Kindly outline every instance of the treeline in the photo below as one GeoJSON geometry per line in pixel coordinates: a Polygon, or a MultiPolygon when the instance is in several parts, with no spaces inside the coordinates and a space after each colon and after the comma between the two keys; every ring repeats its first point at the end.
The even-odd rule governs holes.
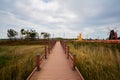
{"type": "MultiPolygon", "coordinates": [[[[49,39],[50,37],[50,33],[45,32],[41,32],[40,34],[37,32],[35,32],[37,31],[32,29],[30,30],[21,29],[20,32],[20,39],[25,40],[32,40],[41,39],[39,38],[44,39],[49,39]]],[[[19,36],[18,33],[18,32],[13,29],[8,29],[7,31],[7,35],[10,40],[14,40],[19,36]]]]}

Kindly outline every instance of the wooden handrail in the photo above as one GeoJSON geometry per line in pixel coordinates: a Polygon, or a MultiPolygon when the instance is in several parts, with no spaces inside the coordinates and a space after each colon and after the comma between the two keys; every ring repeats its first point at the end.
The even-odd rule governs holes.
{"type": "Polygon", "coordinates": [[[75,70],[76,64],[76,54],[74,54],[73,57],[73,70],[75,70]]]}
{"type": "Polygon", "coordinates": [[[81,80],[84,80],[83,76],[81,74],[76,65],[76,55],[75,54],[72,56],[69,50],[69,46],[65,46],[67,45],[62,41],[60,41],[61,45],[62,45],[63,49],[67,55],[67,59],[69,59],[69,56],[71,61],[72,61],[73,69],[74,70],[76,70],[77,71],[79,75],[81,80]]]}
{"type": "Polygon", "coordinates": [[[37,68],[36,66],[31,73],[26,80],[30,80],[30,79],[33,75],[35,72],[37,68]]]}
{"type": "MultiPolygon", "coordinates": [[[[51,41],[48,45],[48,47],[45,46],[45,51],[43,55],[41,57],[40,54],[37,54],[36,57],[36,65],[32,72],[28,77],[26,80],[30,80],[30,79],[36,70],[40,71],[38,70],[40,70],[40,66],[44,59],[47,59],[47,53],[48,55],[54,46],[56,42],[57,41],[51,41]]],[[[41,48],[43,48],[42,46],[41,48]]]]}
{"type": "Polygon", "coordinates": [[[45,46],[45,59],[47,59],[47,46],[45,46]]]}
{"type": "MultiPolygon", "coordinates": [[[[40,65],[42,62],[45,56],[47,56],[46,52],[48,51],[45,49],[45,52],[41,57],[40,54],[37,54],[36,57],[36,66],[35,67],[31,73],[27,78],[26,80],[30,80],[30,79],[36,70],[40,71],[38,70],[40,70],[40,65]]],[[[43,48],[42,46],[41,48],[43,48]]],[[[46,47],[45,46],[45,48],[46,48],[46,47]]],[[[45,57],[45,59],[46,59],[46,58],[45,57]]]]}
{"type": "Polygon", "coordinates": [[[69,52],[69,56],[72,61],[73,61],[73,57],[69,52]]]}
{"type": "Polygon", "coordinates": [[[50,51],[54,46],[56,42],[57,41],[54,41],[50,42],[48,46],[48,51],[46,45],[45,47],[45,52],[40,58],[40,55],[37,55],[36,60],[36,64],[38,71],[40,66],[40,65],[45,57],[46,60],[47,58],[47,53],[50,53],[50,51]]]}
{"type": "Polygon", "coordinates": [[[38,72],[40,69],[40,65],[45,57],[46,60],[47,58],[47,47],[45,45],[45,50],[43,55],[41,57],[40,54],[37,54],[36,57],[36,65],[38,72]]]}
{"type": "Polygon", "coordinates": [[[77,67],[75,67],[75,68],[78,73],[80,77],[80,80],[85,80],[81,73],[79,71],[77,67]]]}
{"type": "Polygon", "coordinates": [[[38,72],[40,69],[40,64],[39,66],[40,62],[40,54],[37,54],[36,57],[36,65],[38,72]]]}
{"type": "Polygon", "coordinates": [[[69,54],[70,50],[69,52],[69,47],[68,45],[66,49],[67,59],[69,59],[69,54]]]}
{"type": "MultiPolygon", "coordinates": [[[[44,59],[45,55],[46,54],[43,54],[40,59],[40,62],[44,59]]],[[[39,63],[39,65],[40,65],[40,64],[39,63]]]]}

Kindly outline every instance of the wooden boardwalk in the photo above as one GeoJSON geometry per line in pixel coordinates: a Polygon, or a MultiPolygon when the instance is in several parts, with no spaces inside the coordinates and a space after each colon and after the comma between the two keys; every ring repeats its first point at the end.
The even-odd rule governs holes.
{"type": "Polygon", "coordinates": [[[65,54],[64,53],[63,49],[60,43],[61,42],[56,42],[56,43],[51,53],[48,57],[48,59],[44,61],[40,67],[42,68],[40,69],[42,70],[38,71],[35,72],[30,80],[80,80],[80,77],[78,73],[76,72],[78,71],[73,71],[72,69],[72,65],[70,63],[69,59],[67,59],[65,54]]]}

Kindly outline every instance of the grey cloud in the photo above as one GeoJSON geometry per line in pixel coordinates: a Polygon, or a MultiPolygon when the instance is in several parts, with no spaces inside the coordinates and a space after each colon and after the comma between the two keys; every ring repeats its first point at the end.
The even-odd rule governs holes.
{"type": "MultiPolygon", "coordinates": [[[[29,26],[32,26],[37,25],[33,28],[38,28],[41,30],[42,30],[41,28],[47,29],[47,31],[61,31],[57,29],[63,29],[67,31],[77,32],[81,32],[85,31],[86,27],[88,30],[88,34],[89,32],[92,34],[97,34],[92,36],[95,37],[96,35],[100,35],[101,32],[103,35],[102,29],[98,29],[104,26],[105,27],[109,27],[105,25],[114,26],[110,24],[119,24],[120,18],[120,4],[119,6],[120,0],[110,0],[112,1],[104,0],[63,0],[65,1],[59,0],[40,0],[47,4],[41,7],[43,8],[37,7],[36,8],[37,4],[34,8],[32,5],[32,1],[34,0],[0,0],[0,11],[7,12],[5,13],[0,12],[0,20],[4,20],[8,18],[9,20],[13,20],[9,22],[14,22],[14,21],[18,24],[16,25],[25,24],[29,26]],[[52,2],[56,2],[55,5],[55,7],[50,7],[54,9],[50,9],[49,7],[44,10],[43,7],[44,7],[48,6],[46,5],[52,2]],[[7,18],[3,19],[3,16],[7,18]],[[57,6],[59,8],[56,8],[56,4],[57,6]],[[92,30],[95,31],[91,33],[92,30]],[[11,13],[9,14],[6,13],[11,13]],[[11,17],[13,16],[14,18],[11,17]],[[31,25],[32,24],[34,25],[31,25]],[[37,26],[39,27],[36,27],[37,26]],[[100,33],[97,33],[98,32],[100,33]]],[[[9,23],[8,19],[7,21],[3,23],[3,21],[0,22],[1,25],[9,24],[13,24],[14,26],[14,23],[9,23]]],[[[106,35],[105,32],[104,35],[106,35]]],[[[7,26],[6,28],[8,28],[7,26]]]]}

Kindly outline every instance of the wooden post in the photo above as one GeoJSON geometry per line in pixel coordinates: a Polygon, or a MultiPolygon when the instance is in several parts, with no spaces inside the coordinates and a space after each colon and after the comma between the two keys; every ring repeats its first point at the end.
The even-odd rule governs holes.
{"type": "Polygon", "coordinates": [[[51,40],[50,46],[50,50],[52,50],[52,42],[51,40]]]}
{"type": "Polygon", "coordinates": [[[62,48],[64,48],[63,41],[62,43],[62,48]]]}
{"type": "Polygon", "coordinates": [[[65,49],[65,42],[64,44],[64,51],[65,49]]]}
{"type": "Polygon", "coordinates": [[[67,46],[67,57],[69,60],[69,46],[67,46]]]}
{"type": "Polygon", "coordinates": [[[64,49],[64,44],[62,40],[62,46],[64,49]]]}
{"type": "Polygon", "coordinates": [[[64,51],[65,49],[65,55],[66,53],[66,46],[65,44],[64,51]]]}
{"type": "Polygon", "coordinates": [[[48,50],[50,54],[51,46],[51,41],[49,41],[48,50]]]}
{"type": "Polygon", "coordinates": [[[36,57],[36,65],[38,72],[40,69],[40,54],[37,54],[36,57]]]}
{"type": "Polygon", "coordinates": [[[75,70],[76,62],[76,54],[74,54],[73,57],[73,70],[75,70]]]}
{"type": "Polygon", "coordinates": [[[50,46],[48,46],[48,54],[50,54],[50,46]]]}
{"type": "Polygon", "coordinates": [[[47,46],[45,46],[45,59],[47,59],[47,46]]]}
{"type": "Polygon", "coordinates": [[[52,46],[51,42],[49,47],[50,51],[52,50],[52,46]]]}

